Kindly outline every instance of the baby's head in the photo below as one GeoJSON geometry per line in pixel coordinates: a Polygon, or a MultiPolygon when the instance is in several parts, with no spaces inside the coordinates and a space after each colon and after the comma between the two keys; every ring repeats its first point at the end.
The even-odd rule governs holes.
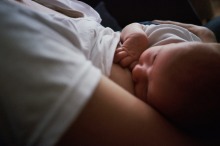
{"type": "MultiPolygon", "coordinates": [[[[135,83],[135,92],[138,97],[152,106],[176,125],[188,132],[194,134],[201,136],[200,133],[209,132],[213,129],[218,131],[211,131],[216,133],[220,130],[220,126],[218,126],[220,122],[220,104],[219,106],[220,98],[220,46],[212,44],[208,44],[193,42],[186,42],[184,43],[172,44],[161,46],[156,46],[148,49],[142,54],[139,60],[139,64],[135,66],[132,72],[132,76],[135,83]]],[[[209,135],[209,133],[203,135],[209,135]]]]}

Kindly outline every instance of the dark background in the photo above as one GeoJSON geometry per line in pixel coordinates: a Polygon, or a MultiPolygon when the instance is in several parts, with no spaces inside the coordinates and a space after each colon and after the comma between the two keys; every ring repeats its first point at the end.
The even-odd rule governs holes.
{"type": "Polygon", "coordinates": [[[131,0],[127,1],[123,0],[80,0],[88,4],[94,8],[98,5],[100,1],[104,2],[106,8],[113,17],[117,20],[118,24],[122,27],[130,23],[135,22],[149,21],[157,19],[164,20],[170,20],[194,24],[201,25],[201,23],[197,15],[188,0],[131,0]]]}

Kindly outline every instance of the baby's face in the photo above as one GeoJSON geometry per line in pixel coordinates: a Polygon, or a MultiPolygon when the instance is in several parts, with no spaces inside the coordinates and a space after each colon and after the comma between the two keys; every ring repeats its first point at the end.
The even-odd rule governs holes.
{"type": "MultiPolygon", "coordinates": [[[[176,49],[176,47],[172,47],[177,44],[171,44],[171,45],[158,46],[149,48],[149,49],[142,53],[140,57],[139,62],[134,68],[132,71],[132,77],[134,81],[135,85],[135,94],[141,99],[145,101],[148,101],[151,96],[160,88],[158,87],[166,87],[171,85],[169,84],[172,80],[170,74],[172,74],[171,69],[175,67],[174,63],[176,59],[182,51],[180,49],[176,49]]],[[[171,90],[166,90],[166,92],[171,92],[171,90]]]]}
{"type": "Polygon", "coordinates": [[[209,122],[207,116],[211,119],[215,119],[215,117],[219,117],[219,89],[220,81],[219,77],[220,69],[220,45],[213,45],[209,43],[194,43],[186,42],[184,43],[172,44],[161,46],[152,47],[147,50],[140,56],[139,63],[132,69],[132,77],[134,81],[135,91],[136,96],[146,102],[167,118],[182,127],[186,127],[190,129],[202,121],[201,128],[209,122]]]}
{"type": "Polygon", "coordinates": [[[179,82],[179,77],[185,79],[190,80],[191,74],[183,71],[187,69],[193,72],[195,71],[191,62],[193,56],[198,56],[199,51],[190,51],[194,48],[189,45],[185,41],[185,43],[172,44],[161,46],[157,46],[150,48],[143,53],[140,57],[139,62],[132,71],[132,76],[135,86],[135,93],[137,97],[146,102],[152,105],[168,112],[172,112],[174,108],[177,109],[192,99],[186,99],[184,94],[180,88],[181,86],[181,82],[179,82]]]}

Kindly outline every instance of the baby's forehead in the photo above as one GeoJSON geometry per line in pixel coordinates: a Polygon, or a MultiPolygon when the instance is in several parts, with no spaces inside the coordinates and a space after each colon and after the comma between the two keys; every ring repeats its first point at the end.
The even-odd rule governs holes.
{"type": "MultiPolygon", "coordinates": [[[[171,76],[174,74],[179,76],[183,75],[186,76],[192,76],[195,74],[201,74],[205,72],[206,72],[207,75],[210,71],[215,71],[215,66],[220,64],[220,52],[219,54],[212,50],[213,49],[205,48],[199,44],[192,45],[190,44],[180,44],[182,45],[176,44],[177,45],[173,44],[174,45],[166,46],[162,49],[168,49],[168,51],[165,50],[160,52],[165,54],[165,60],[162,60],[167,62],[169,63],[164,63],[168,66],[165,69],[169,72],[171,76]]],[[[165,64],[161,62],[157,62],[163,64],[165,64]]],[[[161,67],[160,65],[157,67],[161,67]]],[[[160,57],[160,55],[157,56],[160,57]]]]}
{"type": "Polygon", "coordinates": [[[177,68],[181,68],[179,72],[177,72],[181,75],[188,76],[192,77],[187,79],[196,80],[200,80],[207,79],[211,76],[216,76],[216,72],[220,73],[220,51],[217,50],[213,48],[209,45],[203,44],[199,43],[201,44],[191,44],[187,46],[189,48],[186,48],[187,51],[180,52],[180,54],[175,61],[177,62],[175,67],[177,68]]]}
{"type": "Polygon", "coordinates": [[[207,45],[203,43],[197,43],[187,42],[183,43],[174,44],[171,46],[167,46],[173,48],[171,55],[172,54],[178,54],[175,57],[178,59],[176,60],[180,59],[179,62],[182,58],[182,60],[185,60],[185,64],[190,64],[192,62],[200,62],[200,64],[209,62],[209,61],[214,59],[216,58],[220,59],[220,51],[216,51],[209,45],[207,45]]]}
{"type": "MultiPolygon", "coordinates": [[[[171,74],[175,73],[182,74],[197,74],[206,72],[207,75],[210,71],[215,71],[216,67],[214,66],[219,66],[220,62],[220,51],[216,51],[216,49],[213,49],[212,45],[208,45],[203,43],[192,43],[186,42],[188,43],[184,43],[170,44],[162,46],[153,47],[148,51],[153,51],[155,48],[159,53],[158,57],[154,66],[154,67],[158,68],[162,68],[164,73],[164,69],[166,70],[165,72],[167,72],[171,74]],[[166,67],[163,66],[165,65],[166,67]]],[[[220,67],[216,69],[218,69],[219,71],[220,67]]]]}

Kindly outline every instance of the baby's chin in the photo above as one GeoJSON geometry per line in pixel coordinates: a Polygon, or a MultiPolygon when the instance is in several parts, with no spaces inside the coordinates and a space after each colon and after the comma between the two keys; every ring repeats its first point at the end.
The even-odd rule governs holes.
{"type": "Polygon", "coordinates": [[[169,116],[171,113],[172,115],[172,113],[175,108],[175,106],[174,108],[172,102],[167,101],[162,99],[162,98],[154,96],[153,94],[149,94],[151,95],[147,95],[143,100],[145,102],[149,105],[155,109],[160,113],[163,115],[165,115],[169,116]]]}

